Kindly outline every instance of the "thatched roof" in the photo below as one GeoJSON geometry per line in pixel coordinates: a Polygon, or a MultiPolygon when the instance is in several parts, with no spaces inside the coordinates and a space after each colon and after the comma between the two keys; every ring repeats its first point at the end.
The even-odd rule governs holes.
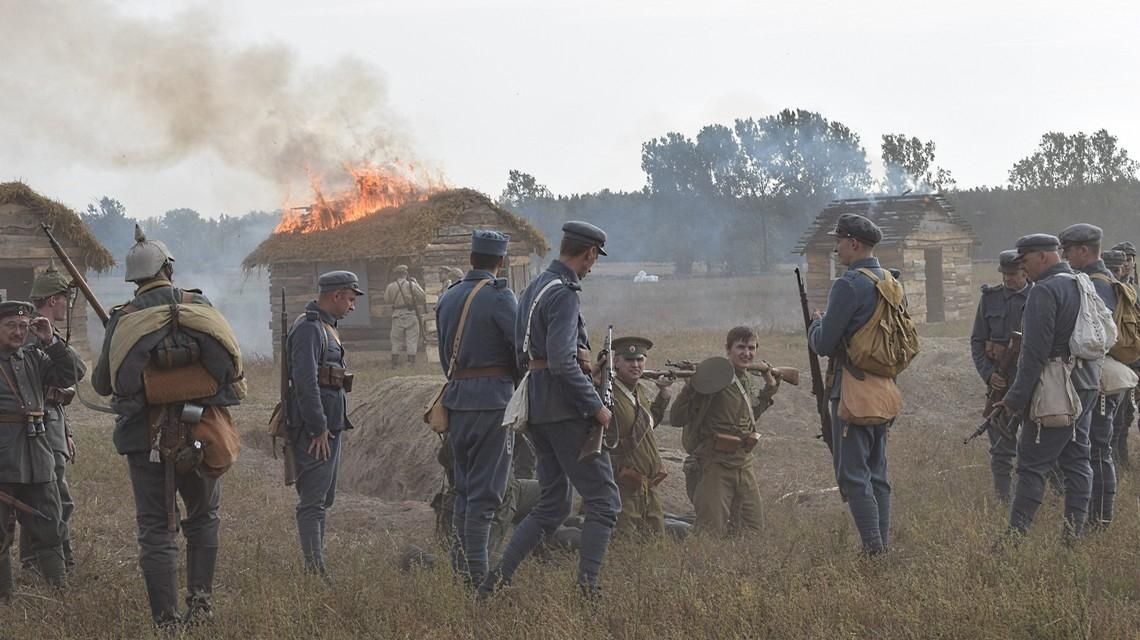
{"type": "Polygon", "coordinates": [[[980,244],[980,240],[969,224],[955,209],[943,193],[911,194],[901,196],[883,196],[835,200],[828,205],[802,235],[793,253],[805,254],[812,245],[831,247],[834,240],[828,233],[834,229],[839,217],[845,213],[854,213],[866,217],[879,226],[883,233],[882,245],[890,245],[904,241],[922,221],[927,214],[933,212],[942,216],[945,221],[961,228],[974,244],[980,244]]]}
{"type": "Polygon", "coordinates": [[[63,244],[69,244],[79,248],[80,255],[69,256],[79,265],[86,264],[87,268],[102,272],[110,269],[115,263],[113,256],[95,237],[88,229],[76,212],[61,203],[42,196],[23,183],[17,182],[0,183],[0,205],[9,204],[19,205],[26,208],[52,227],[53,235],[63,244]]]}
{"type": "Polygon", "coordinates": [[[513,242],[522,242],[531,246],[536,254],[545,254],[550,247],[540,231],[521,217],[498,206],[482,193],[469,189],[457,189],[438,193],[423,201],[413,202],[397,208],[383,209],[363,218],[346,223],[330,230],[305,233],[281,233],[271,235],[243,260],[242,267],[248,270],[278,262],[301,262],[326,260],[334,256],[338,259],[388,258],[420,255],[441,228],[454,224],[474,209],[490,210],[500,221],[500,229],[510,234],[513,242]]]}

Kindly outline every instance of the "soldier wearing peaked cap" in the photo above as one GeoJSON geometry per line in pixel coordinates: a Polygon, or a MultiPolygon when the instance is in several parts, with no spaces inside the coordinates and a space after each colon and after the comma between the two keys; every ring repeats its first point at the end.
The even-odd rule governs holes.
{"type": "MultiPolygon", "coordinates": [[[[1116,488],[1116,475],[1111,446],[1115,413],[1124,396],[1124,392],[1108,395],[1099,392],[1092,414],[1089,436],[1091,448],[1090,452],[1093,475],[1090,507],[1088,511],[1088,524],[1100,527],[1108,526],[1113,517],[1116,488]]],[[[1110,311],[1114,311],[1118,303],[1116,287],[1120,285],[1099,255],[1103,232],[1099,227],[1084,222],[1068,226],[1057,236],[1062,246],[1062,256],[1075,271],[1087,274],[1091,279],[1097,293],[1110,311]]]]}
{"type": "Polygon", "coordinates": [[[351,390],[352,375],[347,372],[346,355],[337,327],[338,322],[354,310],[357,297],[364,295],[356,275],[349,271],[331,271],[318,278],[319,296],[306,305],[304,314],[298,317],[290,329],[286,342],[290,388],[290,426],[296,430],[292,437],[297,468],[295,486],[298,496],[296,520],[305,571],[331,581],[324,557],[327,512],[333,506],[345,431],[352,428],[348,415],[346,393],[351,390]]]}
{"type": "Polygon", "coordinates": [[[617,532],[654,536],[662,535],[665,530],[664,511],[656,488],[667,476],[658,451],[654,429],[663,421],[670,398],[669,386],[673,383],[670,379],[660,378],[655,385],[641,379],[647,360],[647,354],[653,345],[652,341],[640,337],[630,336],[615,339],[612,344],[615,366],[615,403],[613,413],[619,436],[618,444],[611,454],[611,460],[621,497],[621,511],[618,515],[617,532]]]}
{"type": "MultiPolygon", "coordinates": [[[[1006,250],[999,254],[999,271],[1002,276],[1002,284],[997,286],[983,285],[971,336],[971,354],[978,374],[991,391],[1006,389],[1016,374],[1016,365],[1013,371],[1001,371],[999,365],[1015,331],[1020,331],[1024,307],[1032,285],[1019,261],[1017,250],[1006,250]]],[[[1016,453],[1016,440],[1001,434],[995,429],[989,429],[991,469],[996,497],[1007,505],[1011,499],[1013,465],[1016,453]]]]}
{"type": "Polygon", "coordinates": [[[420,285],[408,275],[409,271],[407,265],[396,265],[394,272],[396,280],[388,285],[385,291],[385,303],[393,306],[392,324],[390,335],[392,364],[393,368],[399,367],[402,356],[408,363],[414,365],[421,334],[420,306],[426,303],[426,294],[420,285]]]}
{"type": "MultiPolygon", "coordinates": [[[[116,450],[127,459],[136,510],[140,564],[153,620],[159,628],[170,628],[183,622],[194,624],[213,618],[212,590],[219,545],[220,480],[194,470],[176,475],[175,485],[186,509],[179,526],[186,540],[187,611],[184,617],[178,612],[177,533],[168,528],[166,456],[160,453],[151,437],[150,411],[162,408],[149,402],[144,393],[120,394],[117,390],[125,372],[136,371],[140,380],[142,366],[153,364],[159,347],[183,348],[182,337],[198,342],[179,332],[147,352],[139,346],[146,342],[132,328],[120,337],[119,330],[126,316],[176,304],[213,306],[199,289],[180,289],[173,284],[175,258],[161,241],[149,240],[136,224],[134,245],[127,251],[125,280],[137,285],[132,301],[111,309],[100,356],[92,374],[92,386],[99,395],[110,396],[117,416],[113,437],[116,450]],[[112,373],[111,344],[115,341],[134,341],[127,358],[112,373]]],[[[212,350],[199,356],[202,365],[234,373],[232,355],[212,350]]],[[[239,404],[240,398],[231,381],[219,384],[217,393],[208,403],[220,406],[239,404]]]]}
{"type": "Polygon", "coordinates": [[[1017,373],[1004,398],[995,405],[995,413],[1021,416],[1023,425],[1017,444],[1017,480],[1010,512],[1009,533],[1024,534],[1032,523],[1042,501],[1047,476],[1055,465],[1059,466],[1064,479],[1065,538],[1081,534],[1086,520],[1092,479],[1090,460],[1089,428],[1099,387],[1100,361],[1076,358],[1070,353],[1069,344],[1081,308],[1080,293],[1073,269],[1060,257],[1061,241],[1048,233],[1023,236],[1017,242],[1018,259],[1034,284],[1028,296],[1023,314],[1023,338],[1017,373]],[[1079,397],[1082,409],[1068,427],[1044,427],[1028,419],[1031,398],[1048,368],[1071,366],[1069,377],[1079,397]]]}
{"type": "MultiPolygon", "coordinates": [[[[840,419],[838,410],[841,391],[841,367],[832,366],[835,371],[830,393],[833,452],[833,460],[839,490],[846,500],[860,535],[864,552],[873,555],[885,552],[889,545],[891,488],[887,475],[887,423],[867,426],[852,425],[840,419]]],[[[886,273],[873,253],[875,245],[882,241],[882,231],[871,220],[856,214],[842,214],[832,234],[835,238],[835,251],[840,262],[848,266],[847,271],[834,282],[829,293],[825,315],[817,314],[809,329],[809,340],[815,352],[839,363],[846,359],[846,346],[854,334],[870,320],[878,301],[875,278],[883,278],[886,273]]]]}
{"type": "Polygon", "coordinates": [[[577,583],[585,596],[593,598],[597,593],[598,577],[620,509],[620,500],[608,452],[584,462],[577,456],[594,422],[606,426],[612,417],[599,395],[590,376],[592,364],[588,334],[580,312],[580,283],[604,252],[606,232],[586,222],[566,222],[558,256],[522,293],[515,325],[515,342],[520,365],[528,367],[529,430],[536,454],[541,496],[537,505],[516,528],[497,566],[478,588],[484,596],[509,581],[525,557],[548,535],[553,534],[572,510],[572,486],[582,497],[586,515],[582,527],[577,583]]]}
{"type": "Polygon", "coordinates": [[[34,515],[0,502],[0,604],[11,599],[12,579],[10,546],[13,540],[8,524],[13,517],[18,518],[23,533],[29,535],[37,569],[48,583],[58,588],[66,587],[66,567],[60,544],[61,517],[58,490],[54,481],[55,461],[44,423],[45,401],[43,391],[48,386],[69,387],[77,383],[78,357],[54,333],[53,325],[49,317],[35,317],[32,305],[26,302],[0,301],[0,489],[40,512],[34,515]],[[45,346],[41,348],[26,345],[30,331],[45,346]]]}
{"type": "Polygon", "coordinates": [[[518,301],[504,279],[496,278],[506,259],[509,239],[505,234],[490,230],[475,230],[472,235],[470,258],[471,269],[462,280],[443,293],[436,307],[440,363],[449,381],[442,400],[449,413],[447,438],[451,449],[455,498],[452,522],[454,530],[453,567],[470,589],[476,588],[487,575],[490,533],[493,519],[503,503],[510,472],[514,433],[502,427],[503,415],[518,378],[514,325],[518,301]]]}

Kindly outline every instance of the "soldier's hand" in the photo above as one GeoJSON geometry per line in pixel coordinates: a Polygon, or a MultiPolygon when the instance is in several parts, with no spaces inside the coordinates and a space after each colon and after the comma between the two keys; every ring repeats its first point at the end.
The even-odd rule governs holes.
{"type": "Polygon", "coordinates": [[[1007,420],[1012,413],[1009,407],[1005,404],[1004,399],[994,404],[989,414],[984,417],[989,421],[1002,421],[1007,420]]]}
{"type": "Polygon", "coordinates": [[[812,320],[821,320],[823,317],[823,312],[817,309],[812,314],[812,320]]]}
{"type": "Polygon", "coordinates": [[[988,382],[992,389],[1003,390],[1007,388],[1008,382],[1004,374],[999,371],[995,371],[989,378],[988,382]]]}
{"type": "Polygon", "coordinates": [[[54,330],[50,319],[45,316],[39,316],[31,321],[30,325],[34,335],[43,343],[48,343],[52,342],[54,335],[54,330]]]}
{"type": "Polygon", "coordinates": [[[307,450],[308,454],[320,461],[327,461],[331,456],[331,451],[329,442],[330,434],[326,429],[321,435],[313,438],[307,450]]]}
{"type": "Polygon", "coordinates": [[[66,439],[68,454],[69,463],[74,464],[76,460],[76,448],[74,440],[72,436],[68,435],[66,439]]]}
{"type": "Polygon", "coordinates": [[[661,392],[664,393],[673,385],[676,380],[676,376],[663,375],[654,380],[654,382],[661,392]]]}
{"type": "Polygon", "coordinates": [[[612,419],[612,414],[610,410],[603,405],[594,415],[594,420],[603,427],[607,427],[612,419]]]}

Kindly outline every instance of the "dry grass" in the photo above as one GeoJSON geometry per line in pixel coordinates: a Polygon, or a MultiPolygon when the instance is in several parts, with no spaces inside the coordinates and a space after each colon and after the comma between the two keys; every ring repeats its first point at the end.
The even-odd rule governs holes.
{"type": "MultiPolygon", "coordinates": [[[[222,547],[217,590],[218,622],[186,637],[269,638],[488,638],[950,637],[955,638],[1133,638],[1140,627],[1139,491],[1127,474],[1119,487],[1117,520],[1109,531],[1090,536],[1070,551],[1059,544],[1060,500],[1048,498],[1030,538],[1020,547],[995,556],[988,551],[1003,528],[1006,514],[991,498],[985,445],[961,446],[981,407],[981,387],[970,366],[965,337],[933,337],[924,329],[923,355],[901,379],[908,406],[890,438],[891,479],[895,489],[892,554],[872,562],[857,556],[858,536],[834,493],[779,499],[789,492],[833,486],[827,449],[815,439],[814,404],[805,389],[784,388],[761,423],[765,435],[757,462],[768,527],[760,534],[728,541],[700,539],[643,546],[615,543],[603,572],[606,603],[595,613],[582,607],[573,589],[574,561],[568,556],[551,565],[525,562],[513,587],[484,607],[471,601],[442,566],[410,575],[399,572],[395,562],[405,543],[425,544],[430,535],[430,513],[422,503],[387,503],[367,496],[341,494],[330,521],[329,558],[339,582],[331,589],[299,575],[293,518],[294,494],[280,484],[278,466],[253,445],[224,480],[222,547]]],[[[135,564],[134,525],[125,465],[110,449],[110,423],[103,415],[74,411],[82,458],[71,474],[78,505],[75,533],[81,568],[72,590],[61,598],[25,583],[4,616],[0,637],[71,638],[143,637],[149,633],[145,599],[135,564]]],[[[724,314],[723,329],[655,331],[655,358],[699,357],[720,352],[723,334],[735,316],[724,314]]],[[[237,414],[254,444],[275,395],[275,379],[268,363],[250,366],[251,396],[237,414]]],[[[791,333],[764,335],[761,356],[806,369],[802,336],[791,333]]],[[[683,511],[682,478],[676,468],[666,483],[667,507],[683,511]]],[[[389,372],[357,363],[359,379],[372,386],[389,372]]],[[[663,448],[677,447],[677,431],[665,426],[660,433],[663,448]]],[[[375,469],[377,474],[399,474],[397,466],[375,469]]],[[[435,374],[426,363],[416,373],[435,374]]]]}

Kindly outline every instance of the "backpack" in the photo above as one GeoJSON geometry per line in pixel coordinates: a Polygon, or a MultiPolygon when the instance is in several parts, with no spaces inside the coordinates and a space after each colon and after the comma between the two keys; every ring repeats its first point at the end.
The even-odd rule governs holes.
{"type": "Polygon", "coordinates": [[[852,336],[846,349],[848,362],[856,368],[877,376],[894,378],[905,369],[919,352],[917,328],[909,314],[904,290],[900,282],[885,270],[882,279],[868,268],[861,268],[857,271],[874,281],[877,295],[876,308],[867,323],[852,336]]]}
{"type": "Polygon", "coordinates": [[[1057,274],[1076,281],[1081,304],[1069,345],[1071,355],[1086,360],[1100,360],[1113,346],[1117,339],[1118,331],[1111,312],[1097,293],[1091,280],[1087,274],[1078,272],[1074,274],[1057,274]]]}
{"type": "Polygon", "coordinates": [[[1130,286],[1117,280],[1111,279],[1105,274],[1099,273],[1091,276],[1091,278],[1110,283],[1116,295],[1117,305],[1111,316],[1118,330],[1117,340],[1107,354],[1123,363],[1132,363],[1140,359],[1140,310],[1137,306],[1137,295],[1134,289],[1130,286]]]}

